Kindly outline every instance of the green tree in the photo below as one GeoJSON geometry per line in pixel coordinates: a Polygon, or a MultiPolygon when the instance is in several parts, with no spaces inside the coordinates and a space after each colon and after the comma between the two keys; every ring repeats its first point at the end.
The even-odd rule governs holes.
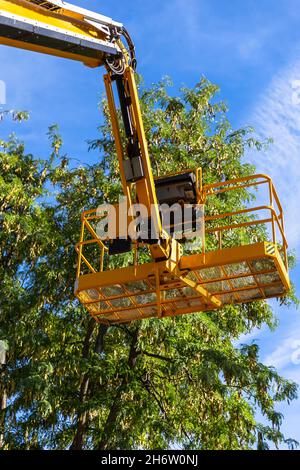
{"type": "MultiPolygon", "coordinates": [[[[282,415],[276,411],[276,403],[296,399],[297,385],[279,376],[275,369],[260,363],[258,345],[235,346],[239,336],[265,324],[272,328],[277,324],[268,303],[260,302],[227,307],[217,312],[196,314],[162,320],[152,319],[121,326],[108,327],[96,324],[73,296],[73,289],[76,261],[74,246],[79,236],[81,210],[97,206],[104,201],[115,202],[121,192],[118,166],[106,102],[102,101],[105,120],[99,131],[99,138],[89,144],[99,155],[99,163],[80,165],[62,154],[62,141],[56,126],[50,126],[49,132],[52,154],[47,162],[27,154],[23,144],[12,137],[6,142],[0,140],[0,276],[0,340],[6,341],[9,347],[6,366],[1,369],[0,395],[7,397],[0,416],[2,442],[4,449],[136,449],[166,449],[173,445],[187,449],[230,449],[267,448],[269,443],[295,445],[294,441],[285,438],[281,432],[282,415]],[[266,424],[259,423],[255,417],[258,410],[264,415],[266,424]]],[[[165,80],[147,90],[140,87],[141,102],[154,173],[162,174],[202,165],[205,183],[250,175],[255,169],[241,160],[248,146],[260,149],[264,145],[253,138],[250,129],[233,130],[226,117],[227,107],[216,99],[217,87],[204,79],[192,89],[183,88],[178,97],[168,93],[169,82],[165,80]]],[[[212,211],[239,209],[254,196],[243,190],[237,195],[215,200],[208,209],[212,211]]]]}

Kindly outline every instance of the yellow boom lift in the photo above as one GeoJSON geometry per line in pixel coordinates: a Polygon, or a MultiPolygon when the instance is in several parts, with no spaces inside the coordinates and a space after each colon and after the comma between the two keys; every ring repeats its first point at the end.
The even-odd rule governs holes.
{"type": "Polygon", "coordinates": [[[80,240],[76,247],[78,255],[75,295],[97,322],[108,324],[121,323],[153,317],[161,318],[189,313],[220,309],[225,305],[283,296],[290,290],[290,283],[288,273],[287,248],[282,207],[271,179],[264,174],[202,186],[201,168],[155,179],[152,173],[135,80],[135,49],[130,37],[123,25],[109,18],[59,0],[0,0],[0,44],[48,54],[81,62],[88,67],[106,67],[104,80],[124,194],[127,198],[129,209],[126,225],[132,221],[131,210],[137,202],[147,208],[149,216],[146,235],[135,239],[118,231],[114,239],[104,240],[98,236],[97,225],[103,218],[103,214],[94,209],[83,212],[80,240]],[[245,208],[235,212],[211,215],[204,218],[202,240],[194,242],[192,254],[185,248],[185,237],[176,237],[175,221],[163,226],[162,205],[169,207],[176,203],[193,207],[189,222],[192,231],[198,216],[212,198],[221,198],[228,192],[251,188],[256,190],[263,187],[267,188],[267,201],[258,206],[245,208]],[[132,253],[132,260],[124,267],[109,269],[109,258],[122,253],[132,253]],[[250,244],[245,232],[261,227],[262,231],[257,230],[257,239],[250,244]],[[148,262],[140,263],[139,251],[147,248],[151,258],[148,262]],[[117,95],[123,124],[121,129],[117,110],[115,91],[117,95]],[[225,239],[227,248],[221,247],[225,239]],[[121,137],[123,131],[126,144],[121,137]]]}

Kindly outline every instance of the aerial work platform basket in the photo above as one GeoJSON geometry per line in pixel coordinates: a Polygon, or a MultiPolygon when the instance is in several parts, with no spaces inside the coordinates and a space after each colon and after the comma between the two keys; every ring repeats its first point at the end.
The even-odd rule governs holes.
{"type": "MultiPolygon", "coordinates": [[[[132,210],[137,203],[147,209],[147,215],[142,217],[140,225],[145,231],[136,238],[118,229],[116,235],[105,237],[99,235],[99,227],[104,215],[96,209],[83,212],[80,240],[76,247],[78,255],[75,295],[96,321],[107,325],[154,317],[160,318],[217,309],[227,305],[285,296],[290,288],[288,272],[287,248],[282,207],[271,179],[263,174],[203,186],[201,169],[160,177],[154,180],[135,77],[137,63],[134,44],[124,25],[107,17],[61,0],[0,0],[0,44],[82,62],[89,67],[105,66],[106,72],[104,79],[108,109],[118,162],[123,193],[132,210]],[[259,204],[251,208],[245,201],[251,201],[251,191],[257,191],[259,204]],[[176,204],[176,213],[165,223],[166,214],[176,204]],[[190,215],[182,220],[176,216],[184,214],[188,205],[191,209],[190,215]],[[193,240],[186,236],[186,227],[194,236],[193,240]],[[263,199],[258,191],[264,188],[267,194],[263,199]],[[194,230],[201,217],[201,231],[194,230]]],[[[126,230],[131,224],[132,214],[124,213],[126,230]]],[[[119,204],[119,222],[122,217],[119,204]]]]}
{"type": "Polygon", "coordinates": [[[205,224],[205,236],[191,252],[181,252],[177,258],[140,264],[138,256],[138,243],[134,247],[133,254],[126,266],[109,269],[107,246],[97,236],[95,225],[99,218],[96,210],[83,212],[81,238],[76,248],[78,253],[77,278],[75,288],[75,295],[97,322],[108,324],[123,323],[154,317],[160,318],[217,309],[230,304],[242,303],[282,296],[286,295],[290,288],[288,272],[287,245],[284,229],[284,219],[281,204],[271,179],[265,175],[255,175],[249,177],[207,185],[201,188],[202,198],[206,209],[205,224]],[[254,207],[244,207],[236,211],[210,215],[209,210],[211,198],[220,199],[234,191],[248,191],[250,187],[257,192],[256,200],[261,202],[260,189],[265,188],[267,196],[261,204],[254,207]],[[90,260],[84,250],[96,245],[99,252],[98,265],[95,267],[95,253],[90,260]]]}

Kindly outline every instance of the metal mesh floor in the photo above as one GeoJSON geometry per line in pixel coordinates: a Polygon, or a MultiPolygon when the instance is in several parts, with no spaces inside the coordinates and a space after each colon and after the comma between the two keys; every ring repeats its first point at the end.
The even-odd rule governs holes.
{"type": "MultiPolygon", "coordinates": [[[[214,308],[205,298],[178,278],[164,270],[163,262],[160,262],[159,289],[157,289],[155,273],[156,264],[152,263],[135,267],[122,268],[114,271],[83,276],[79,280],[77,288],[77,296],[97,321],[110,324],[127,322],[152,317],[163,317],[210,310],[214,308]],[[115,284],[115,279],[120,279],[119,283],[115,284]],[[85,286],[90,288],[81,288],[85,286]]],[[[288,276],[280,256],[274,246],[266,243],[260,243],[254,245],[228,249],[204,255],[200,254],[182,258],[181,268],[185,276],[221,301],[221,306],[231,304],[247,302],[284,295],[289,288],[288,276]],[[193,268],[185,271],[185,263],[193,268]]]]}

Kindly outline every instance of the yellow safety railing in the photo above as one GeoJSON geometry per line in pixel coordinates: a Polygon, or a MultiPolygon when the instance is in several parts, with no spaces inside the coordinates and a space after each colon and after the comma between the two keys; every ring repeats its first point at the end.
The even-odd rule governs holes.
{"type": "MultiPolygon", "coordinates": [[[[205,229],[206,239],[211,234],[216,234],[218,241],[218,248],[222,249],[224,234],[232,231],[249,227],[259,226],[270,227],[268,242],[273,243],[281,254],[286,269],[288,269],[288,262],[287,251],[288,245],[285,234],[283,210],[277,193],[271,178],[267,175],[261,174],[251,176],[202,186],[202,178],[201,171],[197,170],[197,189],[199,200],[209,207],[209,198],[233,191],[244,189],[252,188],[256,189],[263,185],[267,188],[268,196],[266,202],[255,207],[246,207],[239,210],[212,215],[205,215],[205,229]],[[241,216],[250,216],[244,221],[233,220],[241,216]],[[262,214],[267,212],[268,215],[262,217],[262,214]],[[230,223],[227,219],[231,219],[230,223]]],[[[82,224],[80,237],[80,241],[76,246],[76,250],[78,254],[77,277],[81,274],[83,264],[88,268],[91,273],[102,272],[104,268],[104,258],[108,248],[105,244],[98,236],[92,224],[100,221],[105,216],[97,214],[97,209],[92,209],[82,213],[82,224]],[[88,260],[84,253],[84,248],[92,244],[98,244],[100,251],[99,262],[96,267],[88,260]],[[90,238],[86,239],[87,234],[90,238]]],[[[133,253],[133,263],[136,267],[138,263],[138,254],[139,244],[134,242],[133,253]]],[[[202,253],[206,252],[205,239],[202,248],[202,253]]]]}
{"type": "Polygon", "coordinates": [[[82,267],[82,262],[93,273],[98,272],[102,272],[104,267],[104,259],[105,253],[108,249],[103,242],[98,236],[96,232],[89,221],[94,220],[98,220],[101,218],[97,214],[97,209],[91,209],[82,213],[82,222],[80,236],[80,241],[76,244],[75,249],[78,255],[77,270],[76,276],[77,278],[81,275],[82,267]],[[94,244],[97,244],[100,249],[99,263],[97,267],[93,266],[86,257],[83,252],[84,247],[94,244]],[[93,238],[86,240],[86,233],[93,238]]]}
{"type": "Polygon", "coordinates": [[[268,188],[268,199],[265,204],[254,207],[247,208],[236,211],[218,214],[205,217],[205,234],[216,233],[218,236],[219,244],[219,248],[222,249],[222,240],[224,233],[230,230],[236,230],[247,227],[252,227],[258,225],[267,227],[269,223],[271,228],[270,233],[270,240],[265,240],[275,244],[282,256],[286,269],[288,269],[288,264],[287,251],[288,245],[285,234],[283,210],[277,193],[271,178],[263,173],[251,176],[203,186],[204,201],[208,202],[209,197],[219,195],[231,191],[235,191],[248,188],[255,188],[264,185],[268,188]],[[243,222],[229,223],[225,223],[215,226],[210,226],[212,222],[219,221],[233,217],[248,215],[258,216],[251,220],[243,222]],[[267,218],[258,218],[265,210],[268,214],[267,218]],[[280,235],[280,240],[278,237],[278,231],[280,235]]]}

